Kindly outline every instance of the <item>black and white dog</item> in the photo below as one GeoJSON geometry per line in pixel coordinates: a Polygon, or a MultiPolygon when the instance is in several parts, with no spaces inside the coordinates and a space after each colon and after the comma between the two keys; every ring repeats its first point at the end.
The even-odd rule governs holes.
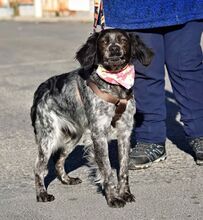
{"type": "Polygon", "coordinates": [[[133,126],[133,118],[135,111],[135,102],[132,93],[132,88],[134,77],[134,72],[132,68],[132,60],[136,59],[144,65],[149,65],[154,52],[147,48],[137,35],[114,29],[107,29],[99,33],[95,33],[90,36],[87,41],[76,54],[76,58],[81,65],[80,69],[64,74],[52,77],[40,85],[34,95],[33,105],[31,109],[31,117],[36,139],[38,146],[38,154],[35,166],[35,180],[37,201],[45,202],[54,200],[54,196],[47,193],[44,182],[47,170],[47,166],[50,156],[56,152],[60,152],[60,156],[56,162],[55,166],[57,174],[62,183],[67,184],[77,184],[81,183],[81,179],[68,176],[64,169],[64,164],[65,160],[69,154],[75,147],[85,132],[91,134],[91,143],[88,147],[88,151],[96,164],[101,178],[100,183],[102,184],[107,202],[110,207],[122,207],[128,202],[134,201],[134,196],[131,194],[128,181],[128,157],[130,145],[130,137],[133,126]],[[118,178],[118,183],[114,180],[108,153],[108,134],[112,125],[117,129],[119,167],[118,178]]]}

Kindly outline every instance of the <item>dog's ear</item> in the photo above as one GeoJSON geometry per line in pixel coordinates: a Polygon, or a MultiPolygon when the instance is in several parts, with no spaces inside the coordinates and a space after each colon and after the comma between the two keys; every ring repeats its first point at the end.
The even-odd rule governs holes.
{"type": "Polygon", "coordinates": [[[99,34],[100,33],[95,32],[88,38],[86,42],[77,52],[75,57],[78,62],[79,62],[81,66],[85,68],[90,67],[94,65],[97,59],[96,55],[97,51],[97,41],[99,34]]]}
{"type": "Polygon", "coordinates": [[[148,66],[151,62],[154,54],[152,50],[145,45],[138,35],[130,34],[129,35],[131,43],[131,58],[139,60],[139,62],[145,66],[148,66]]]}

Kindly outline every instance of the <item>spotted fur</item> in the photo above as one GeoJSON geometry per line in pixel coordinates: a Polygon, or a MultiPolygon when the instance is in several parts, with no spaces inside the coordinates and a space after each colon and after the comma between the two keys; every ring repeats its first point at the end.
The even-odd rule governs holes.
{"type": "Polygon", "coordinates": [[[34,128],[36,142],[38,145],[38,154],[35,166],[35,180],[37,201],[45,202],[54,200],[54,196],[47,193],[44,182],[47,171],[47,165],[51,155],[55,152],[59,152],[59,157],[55,164],[56,172],[62,183],[67,184],[77,184],[82,181],[78,178],[70,177],[65,171],[64,166],[65,160],[69,154],[75,147],[83,135],[89,133],[89,138],[87,150],[91,162],[98,171],[99,181],[103,188],[108,205],[112,207],[123,207],[125,203],[134,201],[134,196],[131,194],[128,181],[128,157],[130,145],[130,137],[133,125],[133,118],[135,111],[135,102],[133,98],[129,100],[125,111],[116,123],[116,128],[118,131],[118,155],[120,167],[118,174],[118,182],[115,180],[109,160],[108,145],[108,138],[111,127],[111,121],[115,113],[115,105],[105,101],[96,95],[87,85],[87,79],[90,79],[96,83],[100,90],[107,92],[119,98],[126,98],[132,91],[116,85],[111,85],[99,78],[95,71],[98,64],[102,65],[109,70],[116,70],[121,68],[127,64],[132,62],[133,59],[137,59],[144,64],[149,63],[152,55],[152,53],[142,42],[137,36],[132,35],[120,30],[105,30],[100,33],[96,33],[89,37],[87,41],[76,54],[76,59],[81,63],[81,68],[71,72],[52,77],[40,85],[35,93],[31,114],[32,124],[34,128]]]}

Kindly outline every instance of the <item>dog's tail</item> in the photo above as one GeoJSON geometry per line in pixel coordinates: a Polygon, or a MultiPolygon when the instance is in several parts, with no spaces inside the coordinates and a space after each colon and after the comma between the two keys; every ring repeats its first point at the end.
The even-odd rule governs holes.
{"type": "MultiPolygon", "coordinates": [[[[31,115],[32,126],[34,127],[34,131],[36,135],[35,124],[37,113],[37,107],[40,102],[45,99],[50,95],[48,94],[52,94],[52,93],[57,86],[58,91],[59,90],[63,89],[61,87],[62,83],[59,82],[58,77],[59,76],[55,76],[50,78],[41,84],[39,86],[36,91],[35,91],[33,100],[33,104],[31,108],[30,117],[31,115]]],[[[62,81],[66,76],[66,74],[63,74],[62,81]]]]}
{"type": "Polygon", "coordinates": [[[33,103],[33,104],[31,108],[30,115],[35,134],[36,134],[35,123],[37,115],[37,107],[40,102],[45,95],[50,91],[50,82],[51,81],[47,80],[38,87],[34,94],[33,103]]]}

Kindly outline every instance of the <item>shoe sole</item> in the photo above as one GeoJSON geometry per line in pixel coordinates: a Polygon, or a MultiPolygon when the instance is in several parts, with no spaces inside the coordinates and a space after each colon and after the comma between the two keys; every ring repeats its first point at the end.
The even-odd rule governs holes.
{"type": "Polygon", "coordinates": [[[156,163],[166,160],[167,156],[165,153],[164,155],[163,155],[157,159],[152,162],[146,163],[148,164],[138,165],[134,165],[129,167],[129,170],[136,170],[149,168],[153,163],[156,163]]]}

